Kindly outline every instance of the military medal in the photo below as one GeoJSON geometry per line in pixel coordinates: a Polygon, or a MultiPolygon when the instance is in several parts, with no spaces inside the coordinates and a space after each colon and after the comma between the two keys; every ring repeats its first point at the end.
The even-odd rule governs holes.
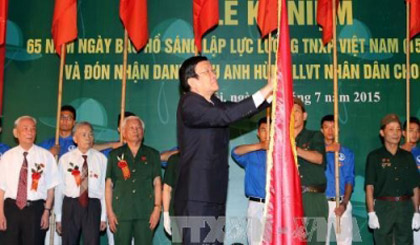
{"type": "Polygon", "coordinates": [[[31,174],[32,179],[31,190],[37,191],[39,179],[41,178],[41,174],[43,173],[43,168],[46,166],[42,163],[39,164],[35,163],[35,167],[37,168],[31,170],[32,172],[32,176],[31,174]]]}
{"type": "Polygon", "coordinates": [[[98,174],[97,174],[92,171],[90,171],[89,177],[92,178],[98,178],[98,174]]]}
{"type": "Polygon", "coordinates": [[[69,163],[71,167],[72,167],[74,168],[69,168],[68,171],[69,172],[73,175],[77,186],[79,187],[81,183],[80,171],[78,166],[76,165],[75,167],[74,164],[71,162],[69,163]]]}
{"type": "Polygon", "coordinates": [[[141,158],[141,162],[142,161],[146,162],[144,163],[147,164],[147,160],[146,156],[142,156],[141,158]]]}
{"type": "Polygon", "coordinates": [[[130,173],[130,172],[127,162],[124,158],[124,153],[123,155],[122,153],[121,158],[118,156],[117,155],[118,162],[117,166],[121,169],[123,174],[124,180],[125,180],[129,179],[131,174],[130,173]]]}
{"type": "Polygon", "coordinates": [[[383,158],[382,161],[382,165],[381,163],[382,167],[382,168],[389,167],[391,167],[391,164],[390,159],[386,158],[383,158]]]}

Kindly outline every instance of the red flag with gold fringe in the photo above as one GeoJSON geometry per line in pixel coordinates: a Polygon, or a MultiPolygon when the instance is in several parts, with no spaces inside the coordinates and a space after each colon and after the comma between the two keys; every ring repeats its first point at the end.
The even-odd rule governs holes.
{"type": "Polygon", "coordinates": [[[263,244],[272,244],[293,245],[306,244],[303,220],[303,207],[300,180],[294,150],[294,138],[292,117],[293,99],[293,90],[292,67],[286,0],[281,0],[281,8],[279,37],[277,53],[277,83],[273,105],[274,110],[271,129],[272,154],[268,156],[267,167],[268,171],[267,178],[267,185],[268,183],[266,202],[266,216],[263,234],[263,244]]]}

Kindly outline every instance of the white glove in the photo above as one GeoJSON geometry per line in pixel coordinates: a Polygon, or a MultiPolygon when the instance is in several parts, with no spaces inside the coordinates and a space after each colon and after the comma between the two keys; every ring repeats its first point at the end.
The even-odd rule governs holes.
{"type": "Polygon", "coordinates": [[[412,229],[415,230],[419,230],[420,228],[420,213],[416,213],[418,212],[414,213],[414,215],[412,221],[412,229]]]}
{"type": "Polygon", "coordinates": [[[368,215],[369,219],[368,220],[368,224],[369,228],[374,229],[379,229],[380,227],[378,218],[375,212],[369,212],[368,215]]]}
{"type": "Polygon", "coordinates": [[[169,214],[169,212],[163,212],[164,226],[164,230],[170,235],[172,235],[171,230],[171,222],[169,214]]]}

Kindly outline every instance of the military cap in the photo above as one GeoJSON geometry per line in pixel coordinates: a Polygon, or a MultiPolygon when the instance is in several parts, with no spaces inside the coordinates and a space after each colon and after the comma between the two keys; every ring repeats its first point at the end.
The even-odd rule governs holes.
{"type": "Polygon", "coordinates": [[[401,126],[401,123],[397,115],[395,114],[388,114],[384,117],[383,117],[380,123],[380,127],[383,128],[388,124],[392,122],[396,122],[400,124],[401,126]]]}

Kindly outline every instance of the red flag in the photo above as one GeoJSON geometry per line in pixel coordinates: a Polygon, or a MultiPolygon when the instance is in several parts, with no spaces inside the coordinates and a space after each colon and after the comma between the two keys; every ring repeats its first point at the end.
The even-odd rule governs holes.
{"type": "MultiPolygon", "coordinates": [[[[332,4],[333,4],[332,0],[320,0],[318,1],[317,12],[317,23],[322,27],[323,35],[323,44],[325,45],[330,42],[330,41],[333,37],[333,13],[332,4]]],[[[336,8],[338,11],[339,0],[336,0],[336,8]]]]}
{"type": "Polygon", "coordinates": [[[411,39],[419,33],[420,33],[420,0],[408,0],[407,2],[411,3],[410,4],[410,22],[409,29],[410,37],[411,39]]]}
{"type": "Polygon", "coordinates": [[[0,45],[1,45],[5,44],[6,40],[6,30],[7,22],[8,4],[8,0],[0,0],[0,45]]]}
{"type": "Polygon", "coordinates": [[[278,10],[278,0],[260,0],[259,3],[258,8],[257,25],[258,25],[261,32],[261,37],[263,38],[270,33],[277,29],[278,10]]]}
{"type": "Polygon", "coordinates": [[[0,115],[2,115],[3,103],[3,96],[4,74],[5,54],[6,50],[6,32],[7,22],[8,4],[8,0],[0,0],[0,115]]]}
{"type": "Polygon", "coordinates": [[[272,126],[274,129],[272,137],[273,146],[272,159],[272,166],[266,166],[269,169],[267,183],[270,187],[267,192],[266,205],[266,219],[264,228],[263,239],[263,244],[278,244],[287,245],[306,244],[305,237],[305,231],[303,223],[303,209],[300,179],[295,158],[293,151],[294,147],[294,134],[290,131],[293,127],[292,119],[293,97],[293,90],[292,67],[286,0],[282,0],[281,7],[281,21],[277,53],[277,87],[275,100],[273,105],[275,114],[272,126]]]}
{"type": "Polygon", "coordinates": [[[148,40],[148,29],[147,6],[147,0],[120,0],[120,18],[124,26],[128,33],[129,37],[137,51],[138,51],[146,45],[148,40]]]}
{"type": "Polygon", "coordinates": [[[198,52],[201,52],[202,48],[201,40],[205,33],[218,24],[219,18],[219,13],[218,0],[193,0],[193,25],[195,42],[198,52]]]}
{"type": "Polygon", "coordinates": [[[55,4],[53,17],[52,28],[52,35],[54,42],[55,48],[58,55],[61,55],[61,45],[65,44],[74,40],[77,38],[77,0],[55,0],[55,4]]]}

